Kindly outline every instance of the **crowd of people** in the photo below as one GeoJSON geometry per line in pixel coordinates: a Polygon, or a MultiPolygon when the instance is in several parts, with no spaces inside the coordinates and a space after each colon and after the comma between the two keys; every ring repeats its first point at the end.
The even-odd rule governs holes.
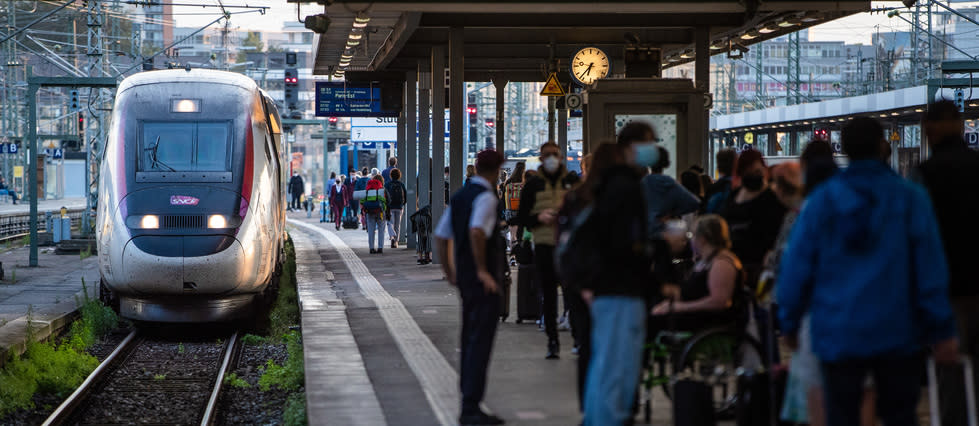
{"type": "MultiPolygon", "coordinates": [[[[492,150],[480,151],[463,187],[448,199],[449,206],[434,230],[437,246],[447,259],[441,264],[450,283],[459,288],[463,310],[461,356],[462,424],[503,424],[503,420],[480,410],[493,338],[501,309],[500,293],[512,253],[530,246],[540,295],[546,359],[560,358],[558,312],[569,311],[578,369],[580,405],[585,425],[631,425],[647,341],[667,327],[691,331],[742,322],[747,305],[769,307],[772,335],[793,350],[781,417],[786,422],[820,425],[873,424],[877,417],[887,425],[915,425],[926,354],[942,364],[941,386],[953,386],[960,350],[975,356],[979,350],[979,289],[968,275],[979,235],[969,216],[979,207],[979,193],[969,188],[979,175],[979,154],[962,142],[963,121],[954,105],[942,101],[931,106],[925,116],[925,132],[934,152],[909,181],[891,170],[886,161],[890,153],[881,124],[872,118],[854,117],[842,129],[842,148],[848,165],[841,170],[828,140],[811,140],[798,160],[769,167],[760,151],[726,149],[716,153],[717,180],[696,165],[680,172],[679,181],[662,173],[670,166],[670,152],[655,143],[655,128],[635,121],[583,159],[581,173],[568,172],[558,146],[549,142],[540,147],[540,169],[531,172],[520,162],[508,177],[500,171],[504,157],[492,150]],[[559,310],[559,287],[565,308],[559,310]]],[[[950,425],[964,420],[965,404],[961,392],[944,392],[941,409],[950,425]]]]}

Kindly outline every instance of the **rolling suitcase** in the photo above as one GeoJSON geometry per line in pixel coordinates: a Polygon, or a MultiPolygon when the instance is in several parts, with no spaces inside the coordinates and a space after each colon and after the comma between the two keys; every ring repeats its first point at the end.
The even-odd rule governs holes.
{"type": "Polygon", "coordinates": [[[512,280],[510,269],[508,267],[504,273],[504,277],[502,287],[500,290],[501,299],[500,312],[500,321],[505,322],[510,313],[510,308],[512,280]]]}
{"type": "MultiPolygon", "coordinates": [[[[965,394],[968,423],[969,426],[979,426],[979,418],[977,418],[976,396],[972,360],[967,356],[962,356],[961,361],[963,366],[965,386],[965,394]]],[[[928,393],[930,408],[930,426],[939,426],[942,424],[939,399],[939,393],[936,369],[936,364],[934,358],[929,358],[927,362],[928,389],[928,393]]]]}
{"type": "Polygon", "coordinates": [[[516,322],[520,323],[524,320],[537,320],[541,315],[541,304],[539,295],[538,282],[536,278],[536,266],[532,264],[521,264],[518,268],[517,291],[517,315],[516,322]]]}

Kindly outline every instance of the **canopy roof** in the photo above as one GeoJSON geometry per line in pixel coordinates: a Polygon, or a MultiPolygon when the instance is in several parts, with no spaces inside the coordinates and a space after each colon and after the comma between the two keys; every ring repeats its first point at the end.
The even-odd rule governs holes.
{"type": "Polygon", "coordinates": [[[711,55],[743,47],[841,17],[870,9],[870,0],[837,1],[821,0],[800,1],[780,0],[757,1],[717,0],[631,1],[601,2],[578,0],[540,0],[529,2],[516,0],[426,1],[411,2],[387,0],[356,2],[338,0],[324,9],[331,21],[328,31],[318,38],[314,74],[328,75],[340,70],[341,54],[353,54],[346,71],[392,71],[402,73],[417,69],[419,61],[428,62],[432,45],[447,45],[450,27],[464,27],[465,76],[467,81],[486,81],[495,76],[514,81],[542,81],[551,56],[565,64],[575,51],[588,45],[602,48],[613,62],[613,70],[622,65],[626,46],[637,41],[643,45],[662,49],[663,68],[694,60],[694,41],[696,28],[709,28],[711,55]],[[359,45],[351,49],[346,46],[352,33],[357,34],[362,30],[354,30],[354,21],[369,18],[359,45]]]}

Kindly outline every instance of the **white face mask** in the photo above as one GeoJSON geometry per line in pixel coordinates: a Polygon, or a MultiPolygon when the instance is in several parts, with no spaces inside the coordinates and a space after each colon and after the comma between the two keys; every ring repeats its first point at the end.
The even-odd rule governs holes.
{"type": "Polygon", "coordinates": [[[552,156],[545,158],[542,162],[544,170],[550,173],[555,173],[559,169],[560,165],[560,161],[557,157],[552,156]]]}

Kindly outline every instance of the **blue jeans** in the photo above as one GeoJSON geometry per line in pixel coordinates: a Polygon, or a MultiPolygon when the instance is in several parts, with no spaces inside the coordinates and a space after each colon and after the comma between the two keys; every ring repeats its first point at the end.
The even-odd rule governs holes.
{"type": "Polygon", "coordinates": [[[587,375],[584,408],[584,426],[600,426],[623,425],[632,415],[632,409],[641,368],[641,363],[647,314],[645,302],[640,298],[621,296],[598,296],[591,305],[592,328],[591,333],[591,360],[587,375]]]}
{"type": "Polygon", "coordinates": [[[384,245],[384,239],[386,223],[382,215],[371,214],[365,213],[364,215],[366,219],[369,242],[369,248],[374,251],[375,247],[374,240],[375,232],[377,235],[377,248],[383,249],[384,245]]]}

